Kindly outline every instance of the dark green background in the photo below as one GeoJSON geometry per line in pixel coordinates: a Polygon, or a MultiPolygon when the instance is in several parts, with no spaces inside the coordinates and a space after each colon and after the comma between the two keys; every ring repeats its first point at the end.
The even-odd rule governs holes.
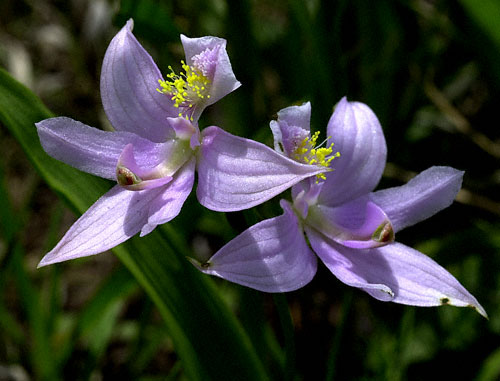
{"type": "MultiPolygon", "coordinates": [[[[431,165],[448,165],[465,171],[464,188],[456,203],[433,218],[398,234],[397,240],[425,252],[455,275],[486,309],[491,318],[487,321],[471,310],[451,307],[419,308],[379,302],[338,282],[321,264],[316,278],[301,290],[277,298],[216,280],[217,292],[242,323],[270,378],[374,380],[466,379],[495,380],[500,376],[500,146],[498,122],[500,73],[500,2],[495,0],[425,1],[297,1],[222,1],[27,1],[4,0],[0,4],[0,64],[39,96],[53,114],[68,116],[93,126],[107,128],[99,93],[100,66],[108,42],[129,17],[135,20],[134,34],[152,55],[164,74],[169,64],[178,70],[183,54],[178,34],[190,36],[215,35],[227,39],[232,68],[243,86],[207,110],[199,123],[202,127],[215,124],[235,134],[272,144],[268,123],[281,108],[308,100],[312,103],[312,128],[323,132],[334,105],[342,96],[368,104],[381,120],[388,146],[388,165],[380,187],[398,185],[431,165]],[[283,316],[287,301],[290,308],[294,337],[283,316]]],[[[176,351],[159,311],[112,253],[36,271],[36,265],[75,218],[36,173],[10,131],[2,126],[0,168],[1,181],[0,292],[0,369],[17,364],[35,379],[51,375],[41,364],[57,360],[53,376],[69,379],[86,379],[92,376],[154,379],[190,377],[176,351]],[[59,342],[71,343],[62,356],[57,350],[59,342]]],[[[201,257],[211,254],[236,234],[257,221],[281,213],[276,199],[246,213],[217,214],[201,208],[192,194],[181,213],[168,228],[185,252],[201,257]]],[[[197,348],[212,348],[210,341],[197,348]]]]}

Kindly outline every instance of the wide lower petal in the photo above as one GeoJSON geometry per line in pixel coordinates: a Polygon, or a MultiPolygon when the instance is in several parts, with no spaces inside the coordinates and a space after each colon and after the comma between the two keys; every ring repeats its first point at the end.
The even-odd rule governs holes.
{"type": "Polygon", "coordinates": [[[169,98],[155,90],[159,87],[158,80],[163,78],[157,66],[151,57],[140,44],[132,33],[133,21],[129,20],[116,36],[112,40],[106,52],[102,66],[100,90],[104,109],[109,120],[116,130],[133,132],[155,142],[160,142],[173,135],[173,130],[169,127],[166,117],[176,117],[179,113],[169,98]]]}
{"type": "Polygon", "coordinates": [[[150,214],[147,223],[141,229],[141,236],[148,234],[158,225],[168,222],[178,215],[185,201],[191,192],[193,188],[196,159],[193,157],[190,161],[183,166],[175,175],[173,181],[150,203],[149,210],[150,214]]]}
{"type": "Polygon", "coordinates": [[[230,281],[265,292],[283,292],[295,290],[309,283],[316,273],[317,265],[316,257],[307,244],[297,218],[288,205],[282,203],[285,213],[281,216],[265,220],[251,227],[239,235],[223,247],[205,263],[200,265],[193,262],[204,273],[217,276],[230,281]]]}
{"type": "Polygon", "coordinates": [[[415,224],[430,217],[441,210],[451,205],[461,187],[464,172],[455,169],[450,167],[443,167],[435,166],[424,171],[412,179],[407,184],[398,187],[390,188],[375,192],[370,195],[371,200],[382,208],[389,217],[395,230],[398,231],[415,224]]]}
{"type": "Polygon", "coordinates": [[[374,249],[358,250],[341,246],[312,229],[307,228],[306,232],[313,249],[324,263],[337,278],[348,285],[362,289],[375,298],[384,301],[390,301],[402,304],[421,306],[428,306],[451,305],[462,307],[472,307],[483,316],[487,316],[485,311],[475,298],[446,270],[430,258],[418,251],[397,242],[374,249]]]}
{"type": "Polygon", "coordinates": [[[116,132],[102,131],[66,117],[58,117],[44,120],[36,124],[40,141],[44,149],[49,155],[78,169],[101,177],[116,180],[116,166],[119,158],[125,146],[129,144],[133,144],[135,161],[141,166],[151,168],[159,164],[170,151],[171,142],[159,143],[154,143],[133,133],[127,132],[116,132]]]}
{"type": "Polygon", "coordinates": [[[55,263],[97,254],[112,248],[125,241],[139,232],[147,221],[149,214],[149,204],[161,192],[161,188],[136,192],[126,190],[117,184],[92,205],[71,227],[54,249],[44,256],[38,266],[40,267],[55,263]]]}
{"type": "Polygon", "coordinates": [[[260,143],[232,135],[214,126],[205,129],[202,133],[202,144],[199,152],[197,169],[198,173],[198,180],[197,195],[201,204],[210,209],[218,211],[233,211],[246,209],[264,202],[284,191],[301,180],[322,172],[325,168],[311,165],[301,164],[282,155],[270,148],[260,143]]]}
{"type": "Polygon", "coordinates": [[[331,165],[334,170],[326,175],[327,179],[318,200],[323,204],[338,205],[372,191],[378,183],[385,167],[387,150],[383,131],[377,117],[367,105],[357,102],[348,102],[344,97],[337,105],[328,125],[327,130],[329,141],[334,143],[335,151],[340,152],[340,157],[334,160],[331,165]]]}

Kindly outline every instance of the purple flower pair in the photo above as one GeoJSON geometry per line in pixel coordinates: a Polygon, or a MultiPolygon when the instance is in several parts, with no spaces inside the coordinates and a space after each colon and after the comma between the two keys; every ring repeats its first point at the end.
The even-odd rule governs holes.
{"type": "Polygon", "coordinates": [[[193,38],[181,37],[186,56],[180,75],[172,71],[164,78],[150,56],[132,34],[132,20],[111,40],[104,59],[101,78],[101,93],[104,109],[115,131],[102,131],[65,117],[53,118],[36,123],[42,146],[49,155],[85,172],[118,182],[78,219],[52,251],[43,258],[39,266],[96,254],[116,246],[139,232],[142,236],[178,215],[194,184],[194,172],[198,173],[197,198],[203,206],[216,211],[234,211],[246,209],[262,203],[292,187],[292,204],[282,199],[283,215],[263,221],[251,227],[223,247],[206,263],[196,264],[201,271],[265,292],[282,292],[300,288],[312,279],[317,269],[316,254],[338,279],[347,284],[364,290],[377,299],[424,306],[447,304],[472,307],[486,317],[485,311],[454,277],[427,256],[394,241],[394,233],[429,217],[451,204],[460,187],[463,173],[448,167],[432,167],[401,187],[372,192],[379,181],[385,165],[386,147],[382,130],[376,117],[366,105],[340,100],[327,126],[328,139],[318,145],[318,134],[310,134],[310,103],[286,108],[278,113],[278,120],[270,123],[275,143],[275,150],[257,142],[234,136],[215,126],[199,131],[198,120],[204,109],[240,86],[232,70],[223,39],[212,37],[193,38]]]}

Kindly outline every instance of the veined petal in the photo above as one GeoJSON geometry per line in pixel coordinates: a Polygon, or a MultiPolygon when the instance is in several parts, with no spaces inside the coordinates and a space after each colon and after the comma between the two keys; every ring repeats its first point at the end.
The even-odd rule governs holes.
{"type": "Polygon", "coordinates": [[[78,169],[108,179],[116,180],[116,166],[119,158],[125,146],[129,144],[133,145],[136,162],[140,165],[146,167],[153,167],[162,161],[169,150],[171,143],[154,143],[133,133],[127,132],[110,132],[97,129],[66,117],[58,117],[44,120],[36,124],[40,140],[44,149],[49,155],[78,169]]]}
{"type": "Polygon", "coordinates": [[[334,112],[329,121],[327,130],[328,134],[335,146],[335,150],[339,152],[341,156],[333,162],[331,166],[334,170],[326,175],[327,179],[319,198],[320,203],[334,206],[356,198],[373,190],[379,181],[386,163],[386,144],[381,126],[376,116],[370,108],[364,104],[356,102],[348,102],[344,96],[337,105],[334,112]]]}
{"type": "Polygon", "coordinates": [[[455,169],[450,167],[442,167],[434,166],[422,172],[404,185],[375,192],[370,195],[371,200],[382,208],[389,217],[395,230],[398,231],[415,224],[430,217],[441,210],[451,205],[457,194],[460,189],[464,172],[455,169]]]}
{"type": "Polygon", "coordinates": [[[391,222],[382,209],[372,202],[368,200],[368,196],[364,196],[336,207],[330,207],[316,204],[309,207],[306,223],[334,241],[348,247],[360,249],[371,248],[388,244],[394,240],[394,234],[391,222]]]}
{"type": "Polygon", "coordinates": [[[140,231],[148,219],[150,202],[161,192],[162,188],[134,192],[126,190],[117,184],[92,205],[72,226],[53,250],[44,256],[38,267],[73,259],[94,255],[112,248],[125,241],[140,231]]]}
{"type": "Polygon", "coordinates": [[[194,156],[190,161],[183,166],[175,175],[173,181],[150,203],[149,210],[149,217],[147,223],[141,229],[141,236],[148,234],[158,225],[168,222],[178,215],[185,201],[191,192],[193,185],[196,160],[194,156]]]}
{"type": "Polygon", "coordinates": [[[184,49],[186,57],[186,62],[189,66],[193,66],[201,60],[202,61],[200,69],[207,72],[205,74],[211,81],[209,94],[210,96],[205,105],[211,105],[226,95],[238,88],[241,84],[235,77],[226,49],[226,39],[209,36],[198,38],[191,38],[181,35],[181,39],[184,49]]]}
{"type": "Polygon", "coordinates": [[[178,116],[178,111],[170,100],[156,90],[158,86],[158,80],[163,78],[158,68],[151,57],[140,44],[132,33],[133,21],[129,20],[126,24],[113,39],[107,49],[102,66],[100,90],[104,109],[111,123],[116,130],[133,132],[155,142],[161,142],[174,135],[166,120],[167,117],[174,117],[178,116]]]}
{"type": "Polygon", "coordinates": [[[210,209],[218,211],[233,211],[246,209],[266,201],[282,192],[301,180],[324,171],[324,167],[302,164],[288,158],[260,143],[232,135],[217,127],[213,126],[202,130],[202,142],[198,158],[198,180],[197,195],[201,204],[210,209]]]}
{"type": "Polygon", "coordinates": [[[308,246],[306,242],[298,220],[288,204],[282,203],[285,213],[281,216],[265,220],[251,227],[239,235],[223,247],[204,264],[196,266],[204,273],[217,276],[230,281],[265,292],[283,292],[295,290],[307,284],[314,277],[317,267],[317,259],[308,246]]]}
{"type": "Polygon", "coordinates": [[[485,310],[471,294],[445,269],[427,256],[411,248],[396,242],[376,249],[359,250],[348,248],[337,244],[308,227],[306,231],[313,249],[324,263],[337,278],[348,285],[362,289],[375,298],[384,301],[390,301],[402,304],[421,306],[428,306],[451,305],[461,307],[472,307],[483,316],[487,317],[485,310]]]}

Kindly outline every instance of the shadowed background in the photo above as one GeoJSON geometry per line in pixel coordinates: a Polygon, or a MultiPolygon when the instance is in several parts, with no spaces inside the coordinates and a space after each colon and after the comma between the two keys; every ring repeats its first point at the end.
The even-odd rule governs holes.
{"type": "MultiPolygon", "coordinates": [[[[432,165],[447,165],[466,171],[463,190],[453,205],[432,218],[398,234],[397,240],[428,254],[457,277],[488,311],[490,321],[471,310],[451,307],[419,308],[380,302],[337,281],[322,264],[310,285],[286,295],[293,322],[293,331],[280,320],[283,299],[216,280],[218,291],[241,321],[272,379],[350,379],[365,380],[441,378],[493,380],[500,378],[500,170],[500,133],[497,119],[500,84],[500,5],[495,0],[428,1],[390,1],[209,0],[159,1],[155,0],[91,1],[3,0],[0,4],[0,65],[37,94],[51,111],[103,129],[110,128],[101,106],[99,90],[100,67],[108,42],[130,17],[134,19],[134,34],[153,57],[165,76],[169,64],[178,72],[183,55],[179,33],[192,37],[214,35],[225,38],[233,69],[243,86],[206,110],[200,121],[201,128],[215,124],[230,132],[272,145],[269,122],[281,108],[309,100],[312,104],[312,129],[324,132],[333,106],[343,96],[368,104],[381,120],[388,146],[388,164],[379,188],[398,185],[432,165]],[[283,352],[295,354],[294,367],[287,370],[283,352]]],[[[110,253],[36,270],[36,265],[77,217],[37,175],[16,140],[0,125],[1,152],[0,165],[0,379],[38,379],[52,360],[57,376],[66,379],[106,379],[113,376],[128,379],[182,379],[187,377],[156,307],[120,262],[110,253]],[[21,245],[9,244],[16,225],[23,226],[15,238],[21,245]]],[[[221,215],[202,209],[193,193],[170,227],[186,241],[193,256],[205,259],[230,239],[257,221],[281,214],[277,199],[246,212],[221,215]]]]}

